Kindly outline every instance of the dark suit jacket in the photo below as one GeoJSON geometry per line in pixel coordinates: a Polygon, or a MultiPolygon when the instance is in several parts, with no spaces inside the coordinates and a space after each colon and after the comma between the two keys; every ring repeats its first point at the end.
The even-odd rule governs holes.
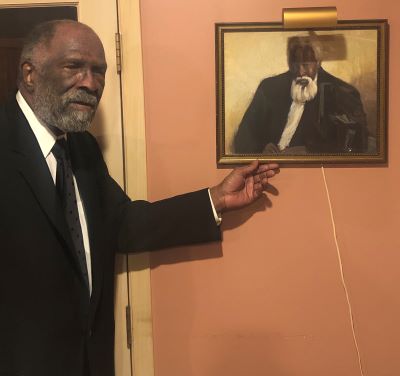
{"type": "Polygon", "coordinates": [[[90,365],[91,376],[112,376],[114,372],[114,252],[140,251],[200,242],[220,240],[220,232],[215,223],[206,190],[196,192],[153,203],[142,201],[131,201],[109,175],[96,141],[89,133],[72,134],[68,137],[73,167],[86,213],[91,249],[93,289],[90,299],[78,264],[59,200],[49,171],[33,132],[15,101],[0,109],[0,180],[0,376],[81,376],[86,363],[90,365]]]}
{"type": "MultiPolygon", "coordinates": [[[[289,146],[305,146],[309,153],[328,153],[359,152],[366,151],[367,141],[367,133],[366,118],[358,91],[352,86],[337,78],[320,68],[318,72],[318,92],[314,99],[306,103],[302,117],[289,146]]],[[[234,151],[241,154],[262,153],[268,143],[278,144],[286,123],[292,100],[290,93],[293,78],[290,71],[277,76],[266,78],[259,85],[252,101],[244,115],[234,139],[234,151]]]]}

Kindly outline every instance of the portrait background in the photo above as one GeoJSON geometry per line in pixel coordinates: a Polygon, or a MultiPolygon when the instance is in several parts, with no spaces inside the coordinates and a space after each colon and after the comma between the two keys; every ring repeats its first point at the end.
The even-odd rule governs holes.
{"type": "MultiPolygon", "coordinates": [[[[233,154],[232,143],[233,137],[247,108],[251,101],[258,86],[262,79],[282,73],[288,70],[286,49],[287,45],[287,39],[293,36],[308,36],[309,32],[289,31],[252,32],[230,32],[224,34],[224,64],[225,108],[225,142],[226,154],[233,154]]],[[[377,30],[333,30],[331,31],[317,31],[316,35],[320,38],[323,49],[323,60],[321,66],[328,72],[354,86],[360,92],[361,98],[367,117],[368,128],[370,135],[376,135],[377,107],[376,99],[377,81],[377,30]]]]}

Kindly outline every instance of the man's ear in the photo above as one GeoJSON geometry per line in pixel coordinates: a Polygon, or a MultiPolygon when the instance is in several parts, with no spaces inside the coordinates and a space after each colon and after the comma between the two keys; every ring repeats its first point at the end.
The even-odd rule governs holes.
{"type": "Polygon", "coordinates": [[[35,68],[33,64],[29,62],[24,62],[21,67],[22,77],[22,82],[26,90],[30,93],[34,92],[35,78],[35,68]]]}

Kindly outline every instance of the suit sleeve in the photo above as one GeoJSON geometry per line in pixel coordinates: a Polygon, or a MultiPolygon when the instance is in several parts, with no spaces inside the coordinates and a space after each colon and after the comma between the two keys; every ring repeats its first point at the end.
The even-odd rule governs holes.
{"type": "Polygon", "coordinates": [[[119,251],[123,252],[140,251],[144,250],[148,251],[162,248],[221,240],[221,236],[219,228],[216,224],[212,211],[207,189],[198,191],[177,196],[167,199],[150,203],[146,201],[132,201],[125,204],[122,213],[118,234],[118,239],[119,251]]]}
{"type": "Polygon", "coordinates": [[[95,182],[96,191],[91,194],[98,196],[97,203],[90,213],[96,213],[97,222],[101,221],[102,225],[98,227],[101,231],[107,232],[106,238],[110,238],[113,248],[120,252],[148,251],[158,249],[196,243],[216,241],[221,239],[220,230],[215,221],[207,189],[181,195],[152,203],[142,200],[132,201],[110,175],[97,143],[93,136],[87,134],[83,136],[71,136],[71,142],[75,149],[80,151],[77,163],[82,168],[86,170],[88,175],[92,175],[95,182]]]}

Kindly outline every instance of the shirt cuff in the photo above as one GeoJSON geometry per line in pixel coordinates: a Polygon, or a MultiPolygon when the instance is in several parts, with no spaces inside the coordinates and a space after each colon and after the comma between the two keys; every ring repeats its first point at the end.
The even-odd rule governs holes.
{"type": "Polygon", "coordinates": [[[222,217],[218,214],[216,210],[213,202],[211,197],[210,190],[211,189],[208,189],[208,193],[212,209],[215,221],[218,227],[220,225],[222,221],[222,217]]]}

